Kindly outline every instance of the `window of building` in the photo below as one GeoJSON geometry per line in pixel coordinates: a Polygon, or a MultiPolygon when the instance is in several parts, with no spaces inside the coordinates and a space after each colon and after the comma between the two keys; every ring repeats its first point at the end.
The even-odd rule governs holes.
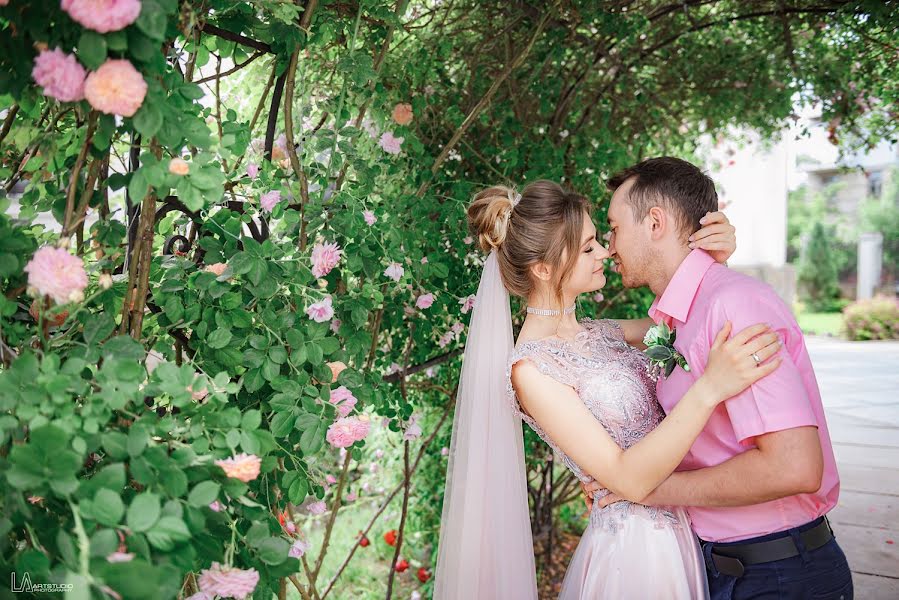
{"type": "Polygon", "coordinates": [[[883,173],[880,171],[875,171],[868,174],[867,181],[868,195],[875,198],[879,198],[882,194],[883,180],[883,173]]]}

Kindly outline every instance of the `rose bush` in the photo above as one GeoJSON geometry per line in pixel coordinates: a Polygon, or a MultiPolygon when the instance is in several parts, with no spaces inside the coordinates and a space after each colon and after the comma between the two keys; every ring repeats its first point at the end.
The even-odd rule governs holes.
{"type": "MultiPolygon", "coordinates": [[[[896,127],[892,59],[879,45],[897,23],[892,10],[867,7],[820,8],[807,1],[755,16],[735,0],[626,11],[584,1],[510,10],[506,3],[343,2],[0,1],[0,302],[0,462],[4,577],[28,571],[31,581],[69,583],[83,596],[123,598],[285,597],[288,585],[306,599],[370,594],[344,588],[346,566],[377,545],[387,594],[430,591],[460,352],[481,262],[463,225],[465,202],[486,182],[556,178],[601,201],[603,176],[647,153],[691,153],[699,133],[717,134],[733,123],[773,132],[789,114],[794,93],[823,100],[824,112],[846,135],[888,135],[896,127]],[[328,558],[338,517],[365,510],[367,522],[344,557],[328,558]],[[865,27],[867,37],[844,37],[854,27],[865,27]]],[[[527,433],[534,531],[551,548],[555,509],[580,493],[571,477],[557,477],[551,460],[527,433]]],[[[614,276],[606,291],[580,307],[583,315],[638,316],[649,305],[647,292],[625,292],[614,276]]]]}

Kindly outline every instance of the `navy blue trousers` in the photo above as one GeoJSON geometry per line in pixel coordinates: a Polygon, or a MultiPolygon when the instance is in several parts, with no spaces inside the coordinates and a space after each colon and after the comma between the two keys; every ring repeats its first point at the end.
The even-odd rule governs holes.
{"type": "Polygon", "coordinates": [[[812,551],[806,549],[798,534],[817,525],[821,519],[789,530],[738,542],[713,544],[720,547],[772,540],[788,536],[792,537],[801,555],[781,560],[746,566],[743,576],[738,578],[719,573],[711,559],[712,543],[700,540],[706,564],[711,600],[804,600],[808,599],[853,600],[853,585],[846,557],[834,538],[822,546],[812,551]]]}

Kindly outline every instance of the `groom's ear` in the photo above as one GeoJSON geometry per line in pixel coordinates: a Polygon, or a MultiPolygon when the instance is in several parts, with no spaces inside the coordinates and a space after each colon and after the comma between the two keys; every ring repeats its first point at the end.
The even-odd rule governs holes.
{"type": "Polygon", "coordinates": [[[660,241],[666,234],[672,225],[672,221],[669,214],[661,207],[655,206],[649,209],[646,219],[646,223],[649,228],[649,234],[652,241],[660,241]]]}

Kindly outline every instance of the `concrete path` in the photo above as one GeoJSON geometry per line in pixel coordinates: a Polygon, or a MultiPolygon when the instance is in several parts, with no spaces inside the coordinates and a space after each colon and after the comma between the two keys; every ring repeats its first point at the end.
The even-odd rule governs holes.
{"type": "Polygon", "coordinates": [[[899,600],[899,342],[848,342],[831,338],[807,337],[807,344],[818,378],[842,484],[839,504],[830,515],[838,539],[848,558],[853,574],[856,598],[860,600],[899,600]]]}

